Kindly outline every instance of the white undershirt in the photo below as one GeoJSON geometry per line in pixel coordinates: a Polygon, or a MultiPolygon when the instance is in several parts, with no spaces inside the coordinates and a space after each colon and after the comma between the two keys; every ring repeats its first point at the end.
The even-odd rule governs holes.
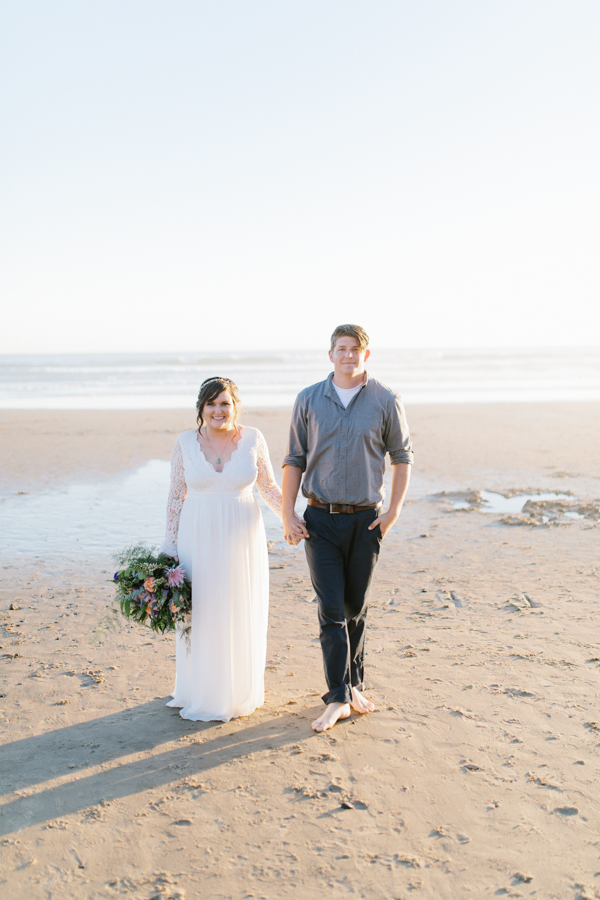
{"type": "Polygon", "coordinates": [[[346,389],[339,387],[333,381],[332,383],[341,402],[346,409],[352,399],[360,390],[363,386],[363,382],[354,388],[346,389]]]}

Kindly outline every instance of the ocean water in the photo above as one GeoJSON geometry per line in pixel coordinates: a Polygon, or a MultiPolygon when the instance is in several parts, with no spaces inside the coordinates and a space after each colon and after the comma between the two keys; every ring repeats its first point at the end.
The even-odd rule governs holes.
{"type": "MultiPolygon", "coordinates": [[[[279,352],[229,353],[10,355],[0,356],[0,409],[116,409],[193,408],[200,383],[207,377],[224,374],[238,383],[244,407],[289,407],[302,387],[323,379],[332,369],[326,353],[321,351],[283,351],[279,352]]],[[[406,404],[436,403],[600,400],[600,347],[583,348],[489,349],[393,349],[374,350],[368,364],[370,374],[400,392],[406,404]]]]}

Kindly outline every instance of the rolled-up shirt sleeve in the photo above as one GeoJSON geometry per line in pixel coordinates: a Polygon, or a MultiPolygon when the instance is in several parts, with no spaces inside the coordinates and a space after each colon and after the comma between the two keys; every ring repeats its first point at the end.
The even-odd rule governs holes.
{"type": "Polygon", "coordinates": [[[308,448],[308,439],[307,416],[306,405],[302,392],[297,398],[294,407],[291,420],[288,445],[286,455],[281,466],[292,465],[298,467],[304,472],[306,469],[306,464],[308,448]]]}
{"type": "Polygon", "coordinates": [[[389,454],[392,465],[402,463],[413,464],[414,454],[412,448],[408,426],[404,409],[399,396],[395,395],[394,397],[390,397],[384,430],[385,449],[389,454]]]}

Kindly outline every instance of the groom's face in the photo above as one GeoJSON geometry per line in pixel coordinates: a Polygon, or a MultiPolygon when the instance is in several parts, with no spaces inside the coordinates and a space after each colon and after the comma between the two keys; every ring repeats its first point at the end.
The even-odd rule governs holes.
{"type": "Polygon", "coordinates": [[[361,348],[357,340],[351,337],[343,336],[338,338],[333,350],[329,352],[330,359],[334,366],[334,373],[338,375],[350,376],[351,377],[361,374],[365,371],[365,363],[369,356],[370,352],[367,348],[361,348]]]}

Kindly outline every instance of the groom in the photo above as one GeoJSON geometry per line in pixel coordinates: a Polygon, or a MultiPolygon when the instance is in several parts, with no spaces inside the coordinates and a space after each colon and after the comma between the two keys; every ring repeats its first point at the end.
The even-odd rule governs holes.
{"type": "Polygon", "coordinates": [[[350,707],[363,714],[374,710],[374,705],[362,695],[366,615],[372,578],[377,564],[381,541],[399,516],[408,486],[413,455],[405,414],[397,393],[369,376],[364,366],[370,354],[367,334],[359,325],[339,325],[332,334],[329,356],[335,370],[328,378],[299,392],[293,411],[287,455],[283,463],[283,525],[286,542],[296,544],[305,537],[306,555],[318,603],[321,645],[328,691],[323,697],[327,709],[311,724],[315,731],[324,731],[352,713],[350,707]],[[382,512],[385,453],[389,453],[393,471],[391,495],[387,512],[382,512]],[[294,507],[303,474],[302,493],[308,500],[304,525],[295,518],[294,507]]]}

